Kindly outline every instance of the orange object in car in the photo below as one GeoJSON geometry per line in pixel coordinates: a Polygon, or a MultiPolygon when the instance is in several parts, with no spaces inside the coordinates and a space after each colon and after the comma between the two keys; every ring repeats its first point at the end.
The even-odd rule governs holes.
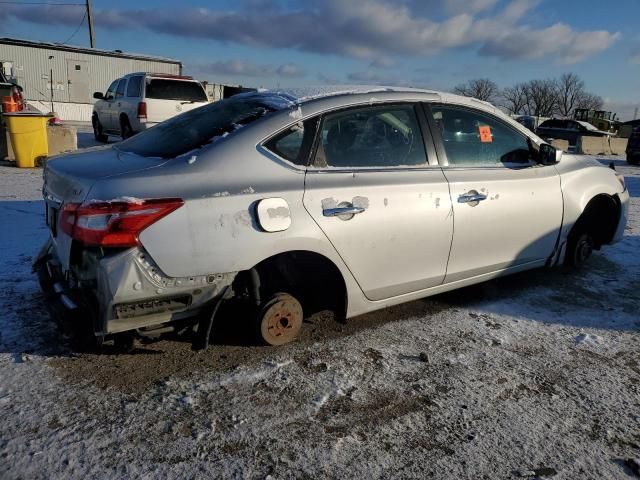
{"type": "Polygon", "coordinates": [[[3,96],[2,99],[2,112],[5,113],[10,113],[19,111],[18,104],[13,97],[14,96],[3,96]]]}

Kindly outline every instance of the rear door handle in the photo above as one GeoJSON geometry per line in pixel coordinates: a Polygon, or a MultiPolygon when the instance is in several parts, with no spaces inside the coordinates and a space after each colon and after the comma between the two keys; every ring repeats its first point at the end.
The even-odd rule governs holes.
{"type": "Polygon", "coordinates": [[[345,215],[353,215],[365,212],[365,208],[361,207],[353,206],[346,206],[344,207],[339,207],[333,208],[323,209],[323,216],[328,217],[338,216],[345,215]]]}
{"type": "Polygon", "coordinates": [[[487,199],[487,195],[482,194],[474,190],[472,190],[463,194],[458,197],[458,203],[475,203],[475,207],[479,202],[487,199]]]}

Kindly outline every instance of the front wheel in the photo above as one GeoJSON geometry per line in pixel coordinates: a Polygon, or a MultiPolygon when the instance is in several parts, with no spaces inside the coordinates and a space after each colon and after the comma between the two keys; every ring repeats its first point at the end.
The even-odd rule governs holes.
{"type": "Polygon", "coordinates": [[[569,267],[578,268],[584,265],[591,256],[593,252],[595,244],[593,237],[588,233],[582,232],[570,236],[568,241],[566,254],[565,257],[565,265],[569,267]]]}
{"type": "Polygon", "coordinates": [[[303,309],[301,304],[296,298],[289,294],[285,293],[276,293],[266,301],[263,304],[256,318],[256,327],[258,339],[261,343],[274,346],[283,345],[292,341],[298,336],[302,327],[303,319],[303,309]]]}

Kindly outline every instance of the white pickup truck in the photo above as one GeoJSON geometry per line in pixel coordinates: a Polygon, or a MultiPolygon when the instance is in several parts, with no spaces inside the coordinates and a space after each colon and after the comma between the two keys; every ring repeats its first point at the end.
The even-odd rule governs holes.
{"type": "Polygon", "coordinates": [[[208,103],[208,97],[201,83],[188,76],[183,76],[139,72],[126,75],[114,81],[105,92],[95,92],[93,96],[97,100],[93,107],[92,122],[95,137],[98,142],[107,142],[109,135],[119,135],[124,139],[177,115],[208,103]]]}

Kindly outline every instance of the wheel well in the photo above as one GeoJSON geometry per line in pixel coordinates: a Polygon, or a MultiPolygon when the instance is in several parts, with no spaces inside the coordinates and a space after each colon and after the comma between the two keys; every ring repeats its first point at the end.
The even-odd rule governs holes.
{"type": "Polygon", "coordinates": [[[124,113],[121,113],[119,118],[120,120],[120,124],[124,123],[122,122],[124,121],[129,122],[128,116],[124,113]]]}
{"type": "Polygon", "coordinates": [[[343,320],[346,314],[347,302],[346,285],[341,273],[334,263],[322,255],[308,251],[292,251],[273,256],[262,261],[252,269],[238,273],[233,288],[237,295],[243,291],[252,297],[252,290],[256,288],[255,272],[258,277],[257,291],[253,295],[258,294],[263,300],[275,293],[283,291],[293,295],[300,300],[303,306],[305,316],[324,310],[332,310],[338,319],[343,320]]]}
{"type": "Polygon", "coordinates": [[[621,207],[619,198],[604,194],[600,194],[591,199],[580,216],[573,228],[570,235],[574,235],[584,232],[591,234],[594,240],[595,244],[597,248],[612,241],[619,221],[621,207]]]}

